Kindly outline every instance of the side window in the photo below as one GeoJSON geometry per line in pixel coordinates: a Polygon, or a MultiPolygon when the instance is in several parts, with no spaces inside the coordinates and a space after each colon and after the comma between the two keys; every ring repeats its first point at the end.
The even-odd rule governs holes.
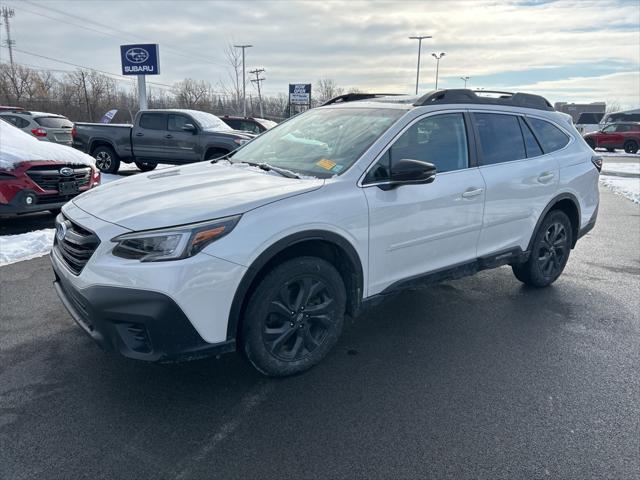
{"type": "Polygon", "coordinates": [[[19,126],[18,123],[18,117],[7,115],[3,115],[2,118],[6,121],[15,126],[19,126]]]}
{"type": "Polygon", "coordinates": [[[616,132],[625,132],[630,131],[630,127],[627,125],[621,125],[623,124],[616,126],[616,132]]]}
{"type": "Polygon", "coordinates": [[[525,144],[518,117],[513,115],[480,113],[474,113],[474,118],[478,128],[479,136],[483,154],[482,159],[482,165],[489,165],[523,159],[526,158],[525,144]]]}
{"type": "Polygon", "coordinates": [[[259,129],[258,125],[252,122],[251,122],[246,121],[242,122],[242,130],[247,131],[253,133],[260,133],[260,129],[259,129]]]}
{"type": "Polygon", "coordinates": [[[167,119],[165,114],[153,113],[146,113],[141,115],[139,125],[141,128],[155,130],[166,130],[167,126],[167,119]]]}
{"type": "Polygon", "coordinates": [[[537,136],[541,142],[543,150],[547,153],[555,151],[560,149],[567,145],[569,141],[569,137],[557,127],[546,121],[534,118],[528,118],[537,136]]]}
{"type": "Polygon", "coordinates": [[[30,122],[24,118],[16,117],[16,125],[20,128],[24,128],[30,125],[30,122]]]}
{"type": "Polygon", "coordinates": [[[368,172],[365,183],[385,181],[389,179],[395,162],[404,159],[409,159],[425,161],[435,165],[438,173],[442,173],[467,168],[469,164],[468,144],[464,116],[460,113],[431,116],[418,121],[402,134],[379,160],[375,166],[368,172]]]}
{"type": "Polygon", "coordinates": [[[168,116],[168,131],[181,131],[185,124],[191,124],[196,125],[190,118],[182,115],[170,114],[168,116]]]}
{"type": "Polygon", "coordinates": [[[616,125],[610,125],[602,129],[602,132],[605,133],[612,133],[615,131],[616,125]]]}
{"type": "Polygon", "coordinates": [[[241,126],[240,121],[239,121],[235,119],[225,119],[224,122],[228,124],[232,129],[237,130],[241,130],[241,126]]]}
{"type": "Polygon", "coordinates": [[[531,131],[529,127],[522,117],[519,117],[521,127],[525,143],[527,158],[543,155],[543,152],[535,137],[531,131]]]}

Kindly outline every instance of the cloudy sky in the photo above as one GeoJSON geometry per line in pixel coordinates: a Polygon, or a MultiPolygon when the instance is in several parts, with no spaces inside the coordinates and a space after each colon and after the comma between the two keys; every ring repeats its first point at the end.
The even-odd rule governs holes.
{"type": "MultiPolygon", "coordinates": [[[[461,76],[470,76],[469,87],[526,91],[544,94],[552,101],[617,101],[622,107],[637,107],[640,103],[640,4],[639,0],[505,0],[339,1],[335,0],[223,1],[187,0],[175,1],[99,0],[66,1],[46,0],[7,0],[2,2],[16,11],[11,23],[16,62],[39,68],[70,70],[74,64],[119,74],[119,45],[127,43],[160,43],[162,73],[150,80],[167,86],[186,77],[208,80],[216,87],[227,78],[224,47],[228,42],[254,44],[247,52],[247,70],[258,66],[266,68],[264,88],[268,94],[285,93],[288,83],[314,82],[319,78],[333,78],[341,87],[354,87],[365,91],[412,92],[415,87],[417,42],[406,37],[413,35],[432,35],[423,44],[420,90],[424,91],[434,88],[435,62],[431,52],[446,52],[440,63],[439,87],[462,87],[461,76]]],[[[0,60],[8,61],[8,50],[2,47],[0,60]]],[[[0,31],[4,43],[5,26],[0,31]]]]}

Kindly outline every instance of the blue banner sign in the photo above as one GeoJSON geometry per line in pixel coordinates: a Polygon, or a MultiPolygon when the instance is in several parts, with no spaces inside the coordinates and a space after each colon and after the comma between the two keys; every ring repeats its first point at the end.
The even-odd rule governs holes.
{"type": "Polygon", "coordinates": [[[122,75],[156,75],[160,73],[159,68],[159,49],[158,44],[139,44],[135,45],[120,45],[121,53],[122,75]]]}

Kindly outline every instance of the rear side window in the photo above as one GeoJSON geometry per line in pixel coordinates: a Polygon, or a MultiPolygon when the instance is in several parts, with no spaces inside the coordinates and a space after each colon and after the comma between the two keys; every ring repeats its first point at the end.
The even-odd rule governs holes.
{"type": "Polygon", "coordinates": [[[473,113],[478,130],[483,154],[482,159],[482,165],[489,165],[523,159],[526,158],[525,144],[520,126],[518,117],[512,115],[480,113],[473,113]]]}
{"type": "Polygon", "coordinates": [[[527,157],[529,158],[539,156],[544,154],[538,142],[525,121],[520,117],[520,123],[525,143],[527,157]]]}
{"type": "Polygon", "coordinates": [[[35,122],[39,125],[46,128],[72,128],[73,126],[72,122],[71,122],[65,118],[57,117],[38,117],[34,118],[35,122]]]}
{"type": "Polygon", "coordinates": [[[542,145],[544,152],[547,153],[559,150],[566,146],[569,141],[569,137],[557,127],[546,121],[534,118],[528,118],[529,121],[542,145]]]}
{"type": "Polygon", "coordinates": [[[162,114],[152,113],[141,114],[141,116],[139,124],[141,128],[147,129],[158,130],[166,130],[167,124],[166,115],[162,114]]]}

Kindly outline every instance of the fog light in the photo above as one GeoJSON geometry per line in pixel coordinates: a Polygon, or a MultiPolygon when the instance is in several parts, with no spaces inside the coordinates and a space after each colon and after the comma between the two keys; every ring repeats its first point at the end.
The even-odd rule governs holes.
{"type": "Polygon", "coordinates": [[[27,195],[25,198],[25,203],[30,206],[34,204],[36,199],[37,198],[33,195],[27,195]]]}

